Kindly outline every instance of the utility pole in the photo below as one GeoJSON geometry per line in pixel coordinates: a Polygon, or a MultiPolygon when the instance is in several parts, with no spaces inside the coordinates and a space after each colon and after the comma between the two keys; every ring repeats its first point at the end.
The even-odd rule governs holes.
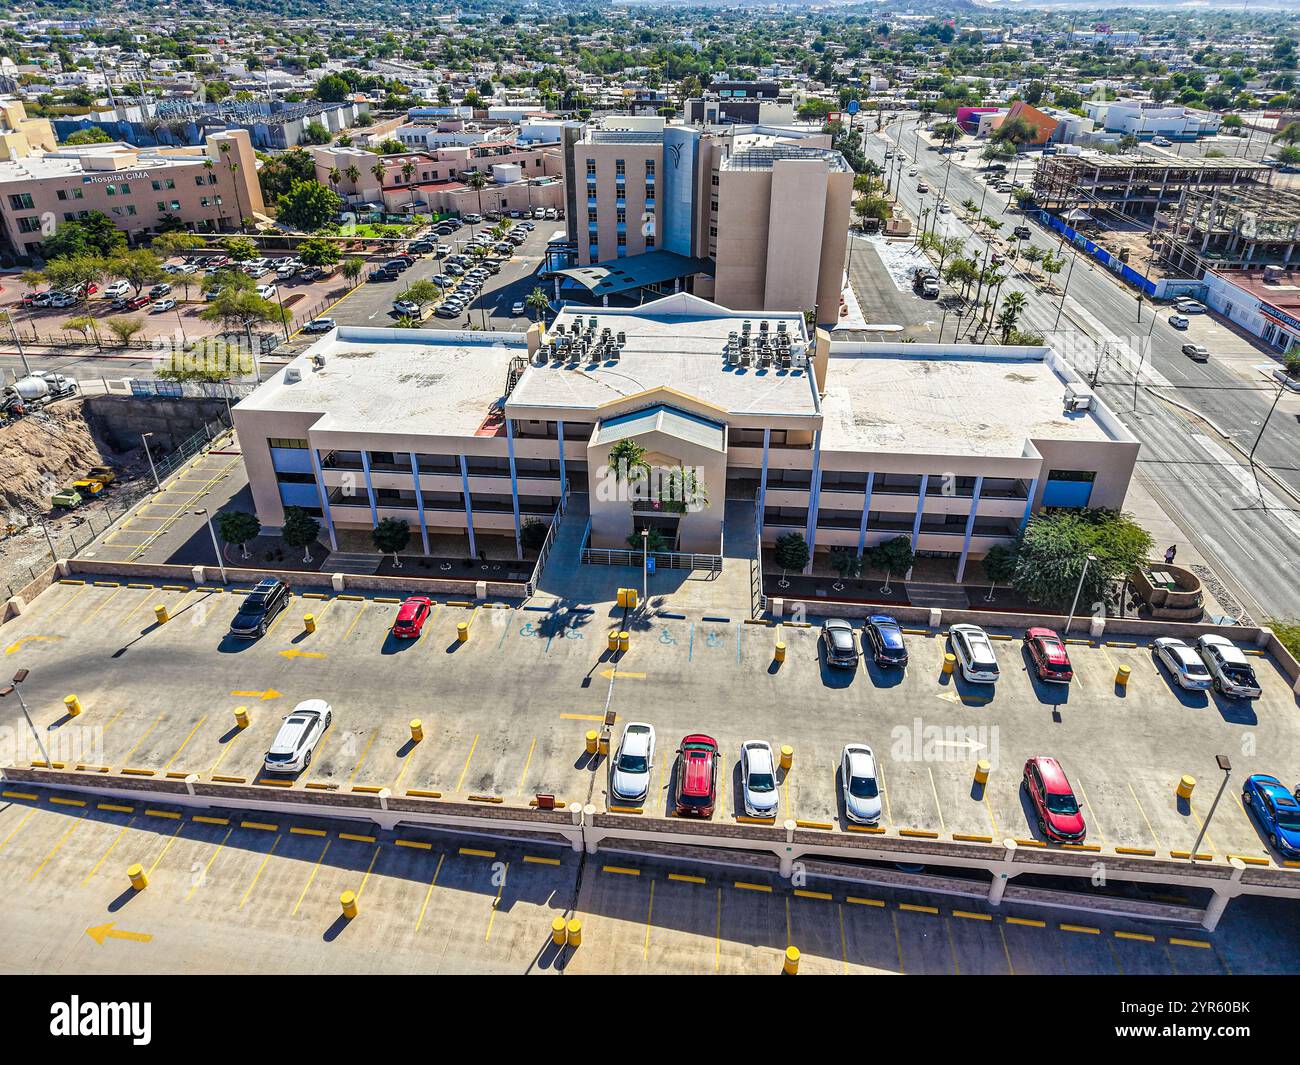
{"type": "Polygon", "coordinates": [[[1264,506],[1261,487],[1257,469],[1253,461],[1253,457],[1274,411],[1279,403],[1283,393],[1286,389],[1285,377],[1279,383],[1278,391],[1261,425],[1255,440],[1248,454],[1248,463],[1251,468],[1255,483],[1259,505],[1264,506]]]}

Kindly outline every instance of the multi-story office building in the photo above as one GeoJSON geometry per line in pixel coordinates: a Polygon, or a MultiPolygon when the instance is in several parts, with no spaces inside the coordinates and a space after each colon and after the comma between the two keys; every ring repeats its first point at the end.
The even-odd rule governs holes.
{"type": "Polygon", "coordinates": [[[605,304],[609,297],[689,291],[735,310],[816,310],[821,323],[838,320],[853,174],[842,155],[830,148],[828,135],[780,127],[736,125],[713,131],[664,124],[661,118],[617,117],[569,137],[565,144],[569,239],[573,265],[561,273],[605,304]]]}
{"type": "Polygon", "coordinates": [[[139,148],[119,142],[38,150],[0,161],[0,230],[5,244],[17,256],[35,256],[50,227],[97,210],[110,218],[132,242],[158,231],[163,222],[176,219],[195,230],[210,232],[235,230],[240,219],[266,213],[257,174],[257,160],[246,131],[234,130],[211,135],[201,148],[139,148]]]}
{"type": "Polygon", "coordinates": [[[473,555],[490,535],[516,551],[523,522],[552,516],[566,489],[587,495],[592,548],[624,548],[632,532],[653,524],[676,550],[720,555],[724,536],[775,538],[796,530],[819,552],[838,547],[861,551],[888,538],[908,536],[917,552],[951,558],[956,577],[993,545],[1010,542],[1039,507],[1122,507],[1139,446],[1076,373],[1051,349],[832,343],[824,330],[809,336],[798,312],[740,314],[682,292],[636,308],[564,308],[547,331],[536,325],[524,335],[343,327],[320,340],[235,408],[234,417],[258,515],[268,527],[282,524],[285,505],[304,506],[319,516],[333,546],[368,541],[370,529],[386,516],[410,523],[414,542],[428,554],[432,537],[453,535],[462,555],[473,555]],[[634,438],[661,485],[686,472],[700,490],[653,500],[621,487],[610,460],[613,447],[634,438]],[[756,506],[740,528],[724,528],[728,499],[756,506]]]}

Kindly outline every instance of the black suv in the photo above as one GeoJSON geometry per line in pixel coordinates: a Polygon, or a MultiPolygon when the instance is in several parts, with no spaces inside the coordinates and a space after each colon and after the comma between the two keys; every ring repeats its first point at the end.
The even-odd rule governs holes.
{"type": "Polygon", "coordinates": [[[283,581],[272,577],[259,582],[247,596],[232,620],[229,631],[230,636],[243,639],[256,639],[264,635],[273,619],[289,605],[289,589],[283,581]]]}

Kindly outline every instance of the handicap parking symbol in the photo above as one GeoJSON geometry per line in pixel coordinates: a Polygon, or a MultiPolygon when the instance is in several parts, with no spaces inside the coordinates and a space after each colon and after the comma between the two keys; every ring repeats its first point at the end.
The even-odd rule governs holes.
{"type": "Polygon", "coordinates": [[[668,628],[665,626],[661,628],[661,632],[659,638],[659,642],[666,645],[675,645],[677,641],[668,628]]]}

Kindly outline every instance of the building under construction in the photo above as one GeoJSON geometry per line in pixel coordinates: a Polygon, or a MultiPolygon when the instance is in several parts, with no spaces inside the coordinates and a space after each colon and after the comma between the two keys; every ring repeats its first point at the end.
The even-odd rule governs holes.
{"type": "Polygon", "coordinates": [[[1287,267],[1300,263],[1300,192],[1260,184],[1186,189],[1175,206],[1160,212],[1152,241],[1154,258],[1173,272],[1199,278],[1206,267],[1217,270],[1240,269],[1268,265],[1287,267]]]}
{"type": "Polygon", "coordinates": [[[1064,217],[1078,211],[1086,212],[1103,225],[1121,218],[1150,223],[1158,211],[1167,211],[1176,206],[1184,193],[1227,189],[1268,190],[1273,178],[1272,169],[1256,161],[1226,158],[1182,158],[1172,153],[1133,155],[1113,155],[1092,151],[1045,157],[1037,166],[1032,183],[1035,205],[1064,217]]]}

